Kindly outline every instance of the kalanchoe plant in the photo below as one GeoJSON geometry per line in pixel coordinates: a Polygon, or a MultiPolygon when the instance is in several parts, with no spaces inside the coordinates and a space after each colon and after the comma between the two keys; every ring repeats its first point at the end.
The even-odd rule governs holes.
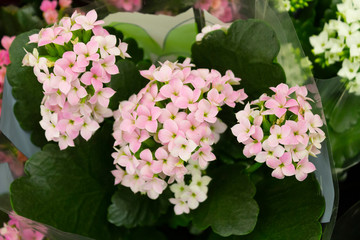
{"type": "Polygon", "coordinates": [[[58,25],[42,29],[38,34],[30,35],[30,43],[37,43],[39,50],[35,47],[32,53],[27,53],[23,60],[23,66],[32,66],[38,81],[43,84],[44,97],[40,106],[42,118],[40,125],[45,131],[46,140],[58,142],[61,150],[74,145],[74,140],[79,134],[87,141],[99,127],[99,123],[103,122],[104,118],[112,116],[112,112],[108,107],[110,97],[114,95],[115,91],[105,85],[111,81],[111,76],[120,72],[115,64],[116,57],[131,57],[126,53],[127,45],[119,40],[118,46],[116,37],[110,34],[100,25],[104,21],[96,21],[97,17],[96,11],[92,10],[84,16],[75,12],[71,17],[63,17],[58,25]],[[48,55],[40,55],[39,52],[46,52],[48,55]]]}
{"type": "Polygon", "coordinates": [[[315,171],[315,166],[308,159],[310,155],[315,156],[320,153],[321,143],[325,138],[325,134],[320,128],[323,124],[320,116],[311,112],[312,107],[309,102],[311,99],[307,97],[307,91],[306,87],[294,87],[290,88],[285,84],[280,84],[276,87],[270,88],[275,94],[270,97],[264,94],[259,99],[247,104],[244,110],[237,112],[236,117],[239,123],[232,127],[232,131],[239,142],[245,145],[243,152],[245,156],[249,158],[255,156],[255,161],[261,163],[265,162],[267,166],[273,169],[272,176],[282,180],[285,176],[295,176],[297,180],[302,181],[306,178],[308,173],[315,171]]]}
{"type": "Polygon", "coordinates": [[[226,130],[226,125],[216,116],[224,104],[234,108],[237,102],[241,102],[248,97],[242,89],[235,91],[231,85],[238,85],[240,80],[230,70],[223,76],[216,70],[201,69],[191,70],[190,59],[186,59],[182,64],[167,61],[157,68],[153,65],[149,70],[141,71],[142,76],[150,80],[150,83],[137,94],[132,96],[128,101],[121,102],[118,110],[114,114],[115,119],[114,128],[115,146],[119,146],[113,156],[117,170],[111,171],[115,177],[115,184],[121,184],[130,188],[134,193],[139,192],[147,193],[150,198],[155,199],[164,191],[168,184],[172,184],[169,189],[175,194],[175,198],[171,198],[170,202],[175,204],[175,214],[189,213],[189,210],[197,208],[200,202],[205,201],[210,178],[204,175],[209,162],[216,159],[211,146],[219,140],[219,134],[226,130]],[[185,175],[191,175],[191,181],[186,180],[185,175]]]}
{"type": "Polygon", "coordinates": [[[310,37],[310,42],[313,48],[313,52],[318,58],[314,61],[325,67],[336,63],[337,62],[342,62],[342,67],[338,72],[338,76],[342,77],[346,85],[350,92],[353,92],[358,95],[360,94],[360,65],[359,61],[360,57],[360,17],[359,13],[360,9],[360,2],[352,0],[343,0],[342,3],[337,4],[338,13],[336,14],[339,16],[337,20],[332,19],[327,23],[325,25],[323,30],[319,35],[310,37]]]}

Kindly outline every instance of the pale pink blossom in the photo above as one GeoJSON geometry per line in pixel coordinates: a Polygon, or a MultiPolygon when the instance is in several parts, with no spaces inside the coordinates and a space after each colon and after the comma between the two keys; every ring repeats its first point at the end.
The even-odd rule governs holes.
{"type": "Polygon", "coordinates": [[[279,179],[283,179],[286,176],[291,176],[295,174],[295,168],[292,162],[291,154],[289,152],[285,152],[279,159],[274,159],[267,161],[267,165],[272,168],[274,169],[272,173],[272,176],[279,179]]]}
{"type": "Polygon", "coordinates": [[[158,128],[158,124],[157,120],[161,113],[161,111],[159,107],[153,107],[149,108],[144,106],[139,106],[137,110],[138,117],[136,121],[136,126],[140,128],[141,129],[145,129],[150,132],[152,133],[156,132],[157,128],[158,128]]]}
{"type": "MultiPolygon", "coordinates": [[[[75,22],[87,31],[93,29],[94,27],[104,23],[104,21],[100,20],[96,21],[97,19],[97,14],[95,10],[91,10],[85,15],[86,16],[82,15],[75,17],[75,22]]],[[[73,26],[77,26],[74,29],[78,28],[77,24],[73,26]]]]}
{"type": "Polygon", "coordinates": [[[189,160],[193,152],[196,148],[197,146],[195,142],[191,140],[187,140],[186,138],[179,136],[174,140],[174,145],[172,149],[169,149],[172,156],[177,157],[179,156],[182,160],[187,161],[189,160]]]}
{"type": "Polygon", "coordinates": [[[99,54],[97,53],[98,49],[98,43],[95,41],[90,41],[85,45],[84,43],[80,42],[74,45],[74,52],[78,55],[77,58],[78,66],[81,67],[86,67],[89,65],[89,61],[98,61],[99,59],[99,54]]]}
{"type": "Polygon", "coordinates": [[[308,174],[315,171],[316,169],[316,168],[313,163],[309,162],[310,161],[306,158],[303,159],[297,163],[295,176],[297,180],[302,181],[306,179],[308,174]]]}
{"type": "Polygon", "coordinates": [[[47,24],[53,24],[57,22],[58,20],[58,12],[55,10],[48,10],[43,13],[43,16],[47,24]]]}
{"type": "Polygon", "coordinates": [[[197,121],[201,122],[206,121],[210,123],[215,123],[216,121],[216,116],[218,112],[218,111],[217,107],[213,105],[208,101],[204,99],[201,99],[198,104],[198,108],[196,112],[195,113],[195,117],[197,121]]]}

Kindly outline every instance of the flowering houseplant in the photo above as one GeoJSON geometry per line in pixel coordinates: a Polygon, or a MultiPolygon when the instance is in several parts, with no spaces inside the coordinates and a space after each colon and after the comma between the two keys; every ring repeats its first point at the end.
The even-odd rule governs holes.
{"type": "Polygon", "coordinates": [[[112,239],[118,237],[138,239],[144,236],[173,236],[185,227],[202,238],[221,238],[233,235],[260,240],[263,234],[280,239],[299,236],[319,237],[322,233],[319,221],[324,207],[318,184],[313,175],[305,176],[315,168],[307,159],[309,153],[317,154],[323,140],[322,123],[318,114],[312,113],[312,106],[305,87],[287,88],[284,71],[275,60],[280,47],[274,30],[260,20],[235,21],[229,28],[210,32],[192,46],[190,59],[161,62],[159,66],[142,59],[142,52],[133,41],[125,38],[115,30],[100,28],[93,11],[84,16],[76,15],[41,31],[35,30],[18,36],[9,52],[12,62],[7,75],[18,103],[14,110],[20,124],[25,129],[32,131],[32,140],[43,149],[31,157],[26,164],[25,176],[14,181],[11,187],[11,199],[14,210],[21,215],[66,231],[100,239],[112,239]],[[283,154],[262,161],[260,157],[254,158],[247,151],[249,143],[261,147],[252,153],[272,152],[274,132],[283,127],[285,139],[283,154]],[[235,112],[252,110],[241,103],[245,101],[267,108],[245,117],[238,114],[239,125],[249,120],[257,126],[249,128],[247,139],[240,139],[235,112]],[[97,101],[114,112],[102,117],[90,134],[81,135],[81,127],[87,127],[86,119],[94,117],[95,108],[89,107],[97,101]],[[289,176],[281,181],[271,177],[272,172],[253,160],[271,165],[277,178],[295,174],[301,182],[289,176]],[[128,42],[128,49],[105,39],[111,38],[110,32],[120,37],[121,43],[128,42]],[[300,218],[306,228],[295,231],[290,227],[298,223],[300,218]],[[108,97],[100,98],[104,86],[112,90],[108,97]],[[60,135],[70,137],[72,142],[60,143],[60,135]],[[293,168],[279,175],[283,163],[293,168]],[[91,109],[91,115],[82,116],[83,109],[91,109]],[[115,56],[127,55],[132,58],[115,60],[115,56]],[[22,94],[25,84],[32,94],[22,94]],[[276,220],[276,231],[268,223],[276,220]],[[260,131],[264,133],[265,138],[257,139],[260,131]],[[59,122],[66,118],[65,127],[59,122]],[[277,213],[280,205],[284,212],[277,213]],[[69,94],[74,89],[77,95],[69,94]],[[162,227],[169,230],[159,232],[162,227]],[[41,46],[44,39],[48,41],[41,46]]]}

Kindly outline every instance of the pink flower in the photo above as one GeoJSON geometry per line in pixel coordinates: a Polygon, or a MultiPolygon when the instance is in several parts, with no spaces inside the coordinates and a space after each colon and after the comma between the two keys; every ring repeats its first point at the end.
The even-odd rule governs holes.
{"type": "Polygon", "coordinates": [[[157,120],[161,113],[161,111],[159,107],[153,107],[149,108],[144,106],[139,106],[137,110],[138,118],[136,121],[136,126],[141,129],[145,129],[150,132],[152,133],[156,132],[157,128],[158,128],[158,124],[157,120]]]}
{"type": "Polygon", "coordinates": [[[51,1],[47,0],[43,0],[40,6],[40,10],[44,12],[51,10],[55,10],[57,5],[57,1],[55,0],[51,1]]]}
{"type": "Polygon", "coordinates": [[[319,115],[315,114],[315,116],[313,113],[309,112],[305,112],[305,121],[309,124],[308,126],[310,133],[314,133],[318,132],[319,133],[323,133],[323,131],[319,128],[323,126],[323,123],[319,115]]]}
{"type": "Polygon", "coordinates": [[[84,121],[83,125],[81,127],[80,133],[83,138],[87,141],[88,141],[96,130],[100,128],[99,124],[94,120],[90,118],[86,118],[84,121]]]}
{"type": "Polygon", "coordinates": [[[80,81],[86,85],[91,85],[94,87],[95,91],[98,91],[102,89],[103,85],[103,83],[107,83],[110,82],[110,78],[103,72],[101,67],[99,65],[95,64],[94,64],[92,68],[91,67],[90,72],[86,72],[81,76],[80,81]]]}
{"type": "Polygon", "coordinates": [[[67,70],[65,69],[69,68],[74,72],[78,73],[82,73],[85,72],[85,67],[80,67],[78,66],[78,62],[76,62],[76,57],[77,57],[76,53],[71,51],[68,51],[63,54],[62,58],[58,59],[55,63],[55,65],[59,65],[61,68],[67,70]]]}
{"type": "Polygon", "coordinates": [[[65,149],[69,146],[73,147],[75,146],[72,137],[71,139],[68,135],[64,134],[66,135],[61,135],[59,138],[59,146],[60,150],[64,150],[65,149]]]}
{"type": "MultiPolygon", "coordinates": [[[[165,65],[163,65],[159,68],[161,69],[155,70],[155,65],[152,69],[151,67],[148,71],[142,71],[142,75],[144,76],[144,75],[146,76],[151,73],[152,74],[154,79],[160,82],[165,82],[165,83],[170,81],[172,76],[172,70],[169,66],[165,65]]],[[[152,80],[151,78],[150,80],[152,80]]]]}
{"type": "Polygon", "coordinates": [[[72,1],[73,0],[59,0],[59,4],[61,8],[67,8],[71,7],[72,1]]]}
{"type": "Polygon", "coordinates": [[[139,176],[138,172],[137,172],[133,174],[127,174],[124,176],[122,181],[122,185],[129,187],[135,193],[140,192],[138,191],[143,190],[143,187],[145,183],[145,180],[139,176]]]}
{"type": "Polygon", "coordinates": [[[274,100],[274,98],[272,98],[270,99],[265,102],[265,107],[269,108],[270,110],[267,111],[266,114],[274,114],[279,118],[283,116],[286,113],[287,109],[288,108],[296,106],[298,106],[298,104],[295,99],[291,99],[288,101],[286,100],[286,96],[284,95],[276,95],[274,100]]]}
{"type": "MultiPolygon", "coordinates": [[[[162,170],[162,163],[161,161],[153,160],[153,157],[151,151],[148,149],[144,149],[140,154],[140,158],[143,162],[143,164],[140,170],[140,174],[144,177],[150,179],[152,179],[154,174],[157,174],[161,172],[162,170]]],[[[161,191],[160,194],[162,191],[161,189],[161,191]]]]}
{"type": "Polygon", "coordinates": [[[313,163],[309,162],[310,161],[306,158],[303,159],[297,163],[295,176],[298,181],[302,181],[306,179],[308,174],[315,171],[316,169],[316,168],[313,163]]]}
{"type": "Polygon", "coordinates": [[[224,94],[220,94],[217,90],[218,89],[212,89],[208,92],[207,97],[208,101],[209,100],[212,105],[217,106],[221,105],[221,102],[225,99],[225,95],[224,94]]]}
{"type": "Polygon", "coordinates": [[[264,136],[261,128],[257,126],[255,126],[255,132],[250,136],[253,138],[251,138],[245,142],[244,141],[245,146],[243,152],[246,157],[250,157],[255,155],[261,152],[262,146],[261,142],[264,136]]]}
{"type": "Polygon", "coordinates": [[[132,12],[140,10],[142,6],[142,1],[140,0],[118,0],[118,2],[116,6],[119,8],[123,8],[125,11],[132,12]]]}
{"type": "Polygon", "coordinates": [[[268,162],[277,161],[279,157],[281,157],[284,153],[285,149],[282,146],[278,145],[274,147],[270,146],[270,140],[265,140],[262,145],[262,148],[266,151],[262,151],[256,154],[255,161],[262,163],[264,162],[268,162]]]}
{"type": "Polygon", "coordinates": [[[283,144],[287,144],[286,143],[285,139],[289,136],[291,132],[291,128],[290,126],[285,124],[285,125],[282,126],[274,125],[270,128],[270,132],[271,134],[268,139],[270,147],[276,147],[279,143],[283,144]]]}
{"type": "Polygon", "coordinates": [[[110,55],[112,55],[116,56],[120,55],[120,49],[114,45],[116,45],[116,36],[112,35],[108,35],[106,36],[94,36],[93,39],[94,40],[99,44],[101,58],[104,58],[110,55]]]}
{"type": "Polygon", "coordinates": [[[15,38],[15,36],[10,37],[8,36],[3,36],[1,40],[1,45],[5,48],[3,49],[9,50],[10,47],[12,43],[15,38]]]}
{"type": "Polygon", "coordinates": [[[212,152],[212,150],[210,146],[204,146],[206,147],[201,147],[198,151],[194,153],[192,157],[193,159],[198,161],[201,168],[206,168],[206,167],[208,164],[208,162],[213,161],[217,158],[215,156],[212,152]]]}
{"type": "Polygon", "coordinates": [[[74,29],[72,30],[76,30],[79,29],[79,25],[87,31],[92,29],[96,26],[100,25],[104,23],[105,22],[101,20],[97,21],[97,14],[95,10],[91,10],[85,15],[87,16],[81,15],[76,17],[75,20],[75,21],[78,25],[74,25],[73,27],[74,29]]]}
{"type": "Polygon", "coordinates": [[[243,118],[240,118],[239,124],[237,124],[231,128],[232,133],[237,137],[237,141],[242,143],[246,141],[250,138],[251,135],[255,133],[255,126],[251,125],[250,121],[246,118],[242,117],[243,118]]]}
{"type": "Polygon", "coordinates": [[[184,109],[189,108],[190,111],[194,111],[196,108],[196,104],[195,104],[199,98],[201,93],[201,90],[197,89],[192,90],[190,87],[186,86],[183,86],[180,91],[179,96],[174,103],[175,106],[179,108],[184,109]]]}
{"type": "Polygon", "coordinates": [[[177,79],[172,79],[170,82],[162,87],[161,86],[160,93],[166,98],[171,98],[172,102],[174,102],[175,103],[180,94],[181,90],[182,92],[183,83],[181,80],[177,79]]]}
{"type": "Polygon", "coordinates": [[[62,93],[67,94],[70,90],[72,81],[76,79],[77,78],[77,74],[76,74],[69,69],[69,68],[65,70],[60,67],[61,66],[55,65],[54,68],[54,76],[51,77],[50,82],[52,87],[56,89],[59,89],[62,93]]]}
{"type": "Polygon", "coordinates": [[[117,165],[116,166],[116,170],[112,170],[111,172],[112,174],[115,178],[115,180],[114,185],[115,185],[119,184],[122,180],[125,174],[125,171],[117,165]]]}
{"type": "Polygon", "coordinates": [[[147,196],[151,199],[157,199],[159,196],[167,186],[166,182],[163,180],[157,177],[154,177],[150,180],[146,181],[143,187],[143,189],[147,191],[147,196]]]}
{"type": "Polygon", "coordinates": [[[272,176],[279,179],[283,179],[286,176],[291,176],[295,174],[295,168],[292,162],[291,154],[287,152],[286,153],[285,153],[278,159],[274,159],[267,161],[267,165],[272,168],[274,169],[272,173],[272,176]]]}
{"type": "Polygon", "coordinates": [[[89,102],[92,104],[93,104],[97,103],[106,108],[107,107],[108,107],[110,99],[115,93],[115,91],[111,88],[103,88],[95,92],[95,94],[90,98],[89,102]]]}
{"type": "Polygon", "coordinates": [[[56,28],[46,28],[42,30],[41,31],[39,34],[38,45],[39,47],[42,46],[46,45],[50,43],[56,43],[54,44],[64,45],[64,41],[65,41],[63,36],[59,35],[61,30],[62,29],[56,28]]]}
{"type": "Polygon", "coordinates": [[[135,153],[136,152],[140,149],[141,145],[142,142],[146,140],[150,137],[149,133],[145,130],[139,130],[137,129],[131,133],[125,132],[123,133],[123,137],[125,141],[129,144],[130,150],[135,153]]]}
{"type": "Polygon", "coordinates": [[[195,117],[197,121],[202,122],[206,121],[210,123],[215,123],[216,121],[216,116],[218,112],[218,110],[216,106],[212,105],[211,104],[210,102],[204,99],[202,99],[198,104],[198,108],[196,112],[195,113],[195,117]]]}
{"type": "Polygon", "coordinates": [[[179,132],[179,128],[175,121],[174,121],[170,119],[166,120],[163,126],[163,129],[160,130],[158,134],[158,137],[162,144],[170,144],[169,147],[172,148],[172,144],[175,138],[179,135],[180,135],[183,137],[185,137],[183,133],[181,132],[179,132]]]}
{"type": "Polygon", "coordinates": [[[302,120],[298,120],[298,122],[293,121],[291,120],[287,120],[285,123],[285,125],[289,126],[291,129],[290,134],[282,141],[287,145],[296,145],[299,143],[304,144],[302,145],[307,145],[309,141],[309,137],[307,133],[308,127],[306,121],[302,120]]]}
{"type": "Polygon", "coordinates": [[[0,50],[0,65],[8,65],[10,64],[10,60],[9,53],[7,50],[0,50]]]}
{"type": "Polygon", "coordinates": [[[100,59],[98,64],[103,70],[103,71],[107,73],[107,74],[114,75],[119,73],[118,67],[115,64],[115,62],[116,60],[114,55],[110,55],[104,58],[105,59],[100,59]]]}
{"type": "Polygon", "coordinates": [[[159,122],[163,123],[167,120],[169,119],[173,120],[177,123],[179,123],[186,119],[186,113],[184,112],[180,112],[178,107],[175,106],[174,103],[170,102],[171,103],[167,104],[165,109],[162,109],[161,115],[159,117],[159,122]]]}
{"type": "Polygon", "coordinates": [[[187,161],[189,160],[191,156],[193,151],[196,149],[197,145],[196,143],[191,140],[188,140],[183,137],[179,136],[174,140],[174,145],[172,149],[169,149],[172,156],[177,157],[179,156],[182,160],[187,161]]]}
{"type": "Polygon", "coordinates": [[[43,13],[43,15],[45,20],[47,24],[53,24],[57,22],[58,18],[58,12],[55,10],[48,10],[43,13]]]}
{"type": "Polygon", "coordinates": [[[126,168],[126,172],[131,175],[135,174],[137,166],[140,164],[139,160],[131,153],[129,147],[125,146],[117,153],[119,154],[115,154],[115,160],[117,164],[126,168]]]}
{"type": "Polygon", "coordinates": [[[99,54],[97,53],[98,49],[98,43],[95,41],[90,41],[85,45],[84,43],[80,42],[74,45],[74,52],[78,55],[77,60],[79,68],[80,67],[86,67],[89,65],[89,61],[98,61],[99,59],[99,54]]]}

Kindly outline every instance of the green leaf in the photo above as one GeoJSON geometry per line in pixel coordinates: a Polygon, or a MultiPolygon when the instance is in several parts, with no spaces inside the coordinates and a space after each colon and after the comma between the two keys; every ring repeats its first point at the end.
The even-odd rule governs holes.
{"type": "Polygon", "coordinates": [[[255,188],[248,176],[244,174],[241,167],[236,165],[229,165],[218,169],[212,176],[212,180],[209,187],[208,198],[205,202],[201,203],[198,209],[194,210],[192,214],[194,226],[202,230],[206,229],[207,227],[211,226],[212,230],[222,236],[239,235],[249,234],[254,228],[256,223],[259,210],[257,203],[253,198],[255,194],[255,188]]]}
{"type": "Polygon", "coordinates": [[[12,184],[10,189],[11,193],[11,200],[13,208],[18,214],[36,221],[50,225],[60,230],[100,239],[112,239],[110,232],[112,225],[107,222],[107,209],[110,204],[111,197],[115,189],[113,184],[114,178],[110,172],[114,167],[111,155],[112,151],[113,141],[111,134],[112,130],[112,126],[111,122],[106,122],[98,132],[87,143],[85,140],[79,141],[76,148],[70,148],[60,151],[57,145],[51,144],[47,144],[41,152],[35,154],[26,162],[25,169],[25,176],[15,180],[12,184]]]}
{"type": "Polygon", "coordinates": [[[215,234],[210,234],[209,240],[219,240],[223,239],[236,240],[282,240],[286,239],[297,240],[310,240],[321,239],[322,229],[319,220],[323,212],[325,203],[323,198],[320,194],[319,186],[314,176],[309,176],[305,181],[300,182],[293,178],[288,177],[281,180],[275,179],[268,175],[257,186],[257,193],[255,198],[259,205],[260,211],[257,224],[253,232],[245,236],[231,236],[226,239],[215,234]]]}
{"type": "Polygon", "coordinates": [[[255,198],[260,207],[260,211],[258,221],[253,232],[249,235],[238,239],[265,240],[280,240],[289,239],[293,240],[316,239],[320,239],[322,231],[319,220],[323,213],[325,203],[320,191],[319,186],[314,176],[310,175],[305,181],[301,182],[297,181],[294,177],[290,177],[280,180],[273,178],[269,176],[260,182],[257,186],[257,194],[255,198]]]}
{"type": "Polygon", "coordinates": [[[109,108],[113,109],[113,110],[117,109],[120,101],[128,99],[132,94],[136,94],[149,82],[140,75],[139,71],[136,66],[132,61],[128,60],[121,60],[116,63],[119,69],[119,74],[113,75],[110,83],[110,87],[116,91],[116,93],[110,100],[109,108]]]}
{"type": "Polygon", "coordinates": [[[269,87],[285,82],[285,73],[279,64],[275,63],[275,59],[279,51],[280,47],[278,40],[274,31],[268,25],[261,21],[257,20],[238,20],[232,24],[227,33],[225,33],[221,30],[214,31],[206,35],[201,43],[195,43],[192,47],[192,58],[197,67],[213,68],[218,70],[223,74],[229,69],[233,71],[236,76],[242,78],[241,86],[250,97],[250,99],[256,98],[263,93],[270,93],[269,87]]]}
{"type": "Polygon", "coordinates": [[[32,67],[22,67],[22,60],[26,53],[24,48],[30,53],[36,45],[34,44],[26,44],[29,40],[29,36],[35,33],[38,33],[38,30],[32,30],[16,37],[10,48],[10,57],[11,63],[7,69],[7,75],[9,82],[12,87],[12,94],[17,101],[14,107],[14,113],[20,125],[24,130],[32,132],[32,139],[35,144],[40,147],[46,144],[45,134],[39,123],[41,119],[40,110],[40,106],[43,96],[42,86],[38,81],[35,75],[34,75],[32,67]]]}
{"type": "Polygon", "coordinates": [[[112,203],[108,210],[108,221],[118,226],[124,226],[128,228],[132,228],[138,226],[148,226],[152,225],[157,221],[161,214],[165,213],[167,208],[169,204],[167,199],[161,196],[156,200],[152,200],[145,195],[138,194],[134,194],[129,188],[124,187],[120,187],[112,197],[112,203]]]}

